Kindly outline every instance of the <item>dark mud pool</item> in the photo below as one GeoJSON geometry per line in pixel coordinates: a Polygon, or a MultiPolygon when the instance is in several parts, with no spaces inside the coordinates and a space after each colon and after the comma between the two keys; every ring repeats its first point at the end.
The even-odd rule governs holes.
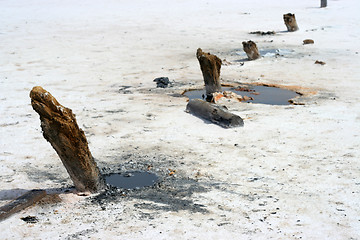
{"type": "Polygon", "coordinates": [[[107,183],[114,187],[126,189],[137,189],[145,187],[152,186],[157,182],[158,178],[155,174],[148,172],[135,171],[133,172],[129,172],[122,174],[118,174],[120,173],[105,175],[105,179],[106,183],[107,183]]]}
{"type": "MultiPolygon", "coordinates": [[[[288,105],[290,104],[289,100],[300,95],[293,91],[288,90],[274,87],[260,86],[248,85],[239,87],[222,87],[222,91],[231,91],[239,95],[243,96],[247,96],[253,98],[253,100],[249,100],[245,102],[252,103],[264,104],[277,105],[288,105]]],[[[183,94],[189,98],[189,100],[194,99],[204,99],[205,95],[205,89],[201,90],[189,90],[183,94]]]]}

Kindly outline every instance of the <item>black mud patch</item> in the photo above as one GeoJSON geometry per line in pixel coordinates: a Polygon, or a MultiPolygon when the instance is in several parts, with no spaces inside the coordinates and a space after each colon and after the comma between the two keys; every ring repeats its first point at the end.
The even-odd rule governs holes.
{"type": "Polygon", "coordinates": [[[204,192],[208,189],[194,179],[178,177],[172,177],[167,179],[160,184],[154,189],[157,191],[152,191],[150,188],[145,191],[139,191],[134,194],[133,197],[139,200],[146,200],[146,202],[141,202],[134,205],[135,207],[143,209],[159,211],[176,211],[185,210],[195,213],[193,212],[207,213],[206,206],[199,204],[194,203],[191,197],[194,193],[204,192]]]}
{"type": "Polygon", "coordinates": [[[253,34],[265,36],[263,35],[274,35],[277,33],[274,31],[265,31],[267,32],[261,31],[253,31],[255,32],[251,32],[248,34],[253,34]]]}
{"type": "Polygon", "coordinates": [[[67,185],[72,183],[68,177],[68,176],[62,164],[61,164],[54,166],[50,164],[45,164],[43,168],[44,170],[43,170],[38,167],[31,166],[30,164],[27,164],[25,173],[26,173],[29,180],[37,183],[41,183],[44,182],[44,179],[49,180],[55,183],[61,184],[65,187],[67,185]]]}
{"type": "MultiPolygon", "coordinates": [[[[77,232],[73,234],[68,235],[65,239],[68,240],[79,239],[83,239],[90,235],[91,234],[99,232],[97,231],[99,230],[91,229],[84,229],[86,230],[82,230],[77,232]]],[[[88,238],[90,238],[89,236],[88,238]]]]}
{"type": "Polygon", "coordinates": [[[34,224],[32,223],[36,223],[40,220],[35,216],[29,216],[25,217],[19,218],[24,221],[25,221],[25,222],[30,224],[30,223],[34,224]]]}
{"type": "Polygon", "coordinates": [[[183,210],[193,212],[208,213],[206,206],[194,203],[193,194],[196,193],[206,192],[210,189],[204,185],[199,183],[197,179],[193,179],[183,175],[179,170],[182,166],[181,159],[176,158],[159,154],[155,156],[143,155],[136,153],[127,153],[122,156],[113,157],[122,161],[103,162],[99,163],[100,168],[102,173],[105,177],[112,173],[119,173],[147,172],[149,171],[157,176],[155,184],[141,188],[134,188],[130,189],[122,188],[118,188],[108,184],[106,190],[99,194],[90,198],[92,202],[100,205],[102,210],[104,210],[113,204],[117,204],[122,201],[130,201],[136,198],[135,208],[139,210],[153,210],[153,212],[159,214],[159,210],[177,212],[183,210]],[[100,167],[106,165],[106,167],[100,167]]]}

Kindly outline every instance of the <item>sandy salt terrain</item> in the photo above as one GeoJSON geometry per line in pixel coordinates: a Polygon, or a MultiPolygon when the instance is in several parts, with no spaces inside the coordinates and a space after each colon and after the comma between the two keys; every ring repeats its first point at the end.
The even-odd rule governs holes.
{"type": "Polygon", "coordinates": [[[38,204],[16,214],[0,223],[1,239],[324,239],[360,239],[360,72],[359,63],[360,29],[359,0],[329,1],[326,9],[319,9],[320,1],[309,0],[297,1],[174,0],[132,1],[75,1],[15,0],[1,1],[0,48],[0,203],[4,204],[27,191],[36,188],[46,189],[49,196],[38,204]],[[42,136],[39,117],[31,108],[29,94],[32,86],[43,86],[63,105],[72,109],[88,139],[90,149],[103,173],[149,169],[161,178],[157,186],[136,191],[114,190],[86,197],[74,194],[69,177],[55,152],[42,136]],[[224,83],[262,83],[301,87],[306,92],[314,92],[297,100],[305,105],[274,106],[223,101],[231,111],[244,119],[244,128],[225,129],[185,113],[186,98],[178,96],[184,89],[202,87],[203,80],[195,54],[198,46],[231,63],[222,66],[221,77],[224,83]],[[263,57],[255,61],[247,61],[240,42],[250,40],[256,42],[263,57]],[[287,33],[281,15],[288,12],[295,13],[300,31],[287,33]],[[158,89],[152,79],[164,76],[174,82],[170,88],[158,89]],[[276,31],[275,35],[249,35],[250,31],[276,31]],[[38,222],[27,223],[19,218],[34,215],[38,222]],[[314,44],[302,45],[304,39],[314,39],[314,44]],[[325,65],[314,64],[315,60],[324,61],[325,65]]]}

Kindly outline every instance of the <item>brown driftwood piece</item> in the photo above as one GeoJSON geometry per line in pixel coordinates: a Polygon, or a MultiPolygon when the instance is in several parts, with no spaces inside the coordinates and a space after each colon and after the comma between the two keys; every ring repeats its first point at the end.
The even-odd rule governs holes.
{"type": "Polygon", "coordinates": [[[289,32],[293,32],[299,30],[298,26],[296,21],[295,14],[288,13],[283,15],[284,22],[289,32]]]}
{"type": "Polygon", "coordinates": [[[104,181],[93,157],[89,149],[87,140],[82,129],[79,128],[72,110],[63,106],[48,92],[41,87],[39,86],[33,88],[30,93],[31,103],[33,108],[40,116],[42,130],[44,138],[50,143],[57,153],[62,161],[74,184],[76,189],[81,192],[96,192],[103,188],[104,184],[104,181]]]}
{"type": "Polygon", "coordinates": [[[187,112],[192,114],[203,119],[210,121],[223,127],[226,128],[240,127],[244,125],[243,119],[235,114],[231,113],[224,107],[219,106],[199,99],[194,99],[189,101],[187,105],[186,110],[187,112]]]}
{"type": "Polygon", "coordinates": [[[255,42],[254,42],[250,40],[246,42],[242,42],[243,46],[243,49],[247,55],[249,59],[250,60],[254,60],[259,58],[260,56],[258,49],[255,42]]]}
{"type": "Polygon", "coordinates": [[[303,43],[304,45],[309,44],[314,44],[314,40],[310,39],[306,39],[302,41],[304,42],[303,43]]]}
{"type": "Polygon", "coordinates": [[[198,48],[197,51],[196,55],[198,60],[199,61],[205,84],[206,91],[206,95],[210,95],[213,93],[217,92],[221,92],[220,73],[221,66],[222,62],[221,59],[216,56],[209,53],[207,53],[203,52],[201,48],[198,48]]]}
{"type": "Polygon", "coordinates": [[[7,204],[1,207],[0,208],[0,221],[1,221],[7,218],[13,214],[18,212],[32,205],[40,200],[47,195],[45,190],[32,190],[24,194],[7,204]]]}
{"type": "Polygon", "coordinates": [[[316,59],[315,64],[325,65],[326,63],[322,61],[317,60],[316,59]]]}

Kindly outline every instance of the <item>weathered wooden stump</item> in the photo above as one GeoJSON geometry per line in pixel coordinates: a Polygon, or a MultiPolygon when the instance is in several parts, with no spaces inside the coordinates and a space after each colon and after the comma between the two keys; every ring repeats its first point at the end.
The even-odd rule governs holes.
{"type": "Polygon", "coordinates": [[[75,116],[72,112],[72,110],[63,106],[48,92],[41,87],[38,86],[33,88],[30,93],[31,103],[33,108],[40,116],[42,130],[44,138],[50,143],[57,153],[62,161],[74,184],[76,189],[81,192],[96,192],[100,190],[104,187],[104,181],[93,157],[89,149],[87,140],[83,131],[83,130],[78,127],[75,116]]]}
{"type": "Polygon", "coordinates": [[[192,114],[203,119],[210,121],[223,127],[226,128],[240,127],[244,125],[243,120],[242,118],[234,114],[229,112],[225,107],[223,107],[198,99],[194,99],[189,101],[187,105],[186,110],[187,112],[192,114]]]}
{"type": "Polygon", "coordinates": [[[209,53],[207,53],[203,52],[201,48],[198,48],[197,51],[196,55],[198,60],[199,61],[205,84],[207,99],[211,98],[212,94],[216,92],[220,92],[222,91],[221,87],[220,78],[220,71],[222,62],[221,59],[216,56],[209,53]]]}
{"type": "Polygon", "coordinates": [[[299,30],[295,17],[295,14],[288,13],[283,15],[284,22],[289,32],[293,32],[299,30]]]}
{"type": "Polygon", "coordinates": [[[247,55],[249,59],[249,60],[253,60],[257,59],[261,57],[259,53],[258,49],[255,42],[254,42],[250,40],[246,42],[242,42],[243,46],[243,49],[247,55]]]}
{"type": "Polygon", "coordinates": [[[327,0],[321,0],[321,8],[327,7],[327,0]]]}

